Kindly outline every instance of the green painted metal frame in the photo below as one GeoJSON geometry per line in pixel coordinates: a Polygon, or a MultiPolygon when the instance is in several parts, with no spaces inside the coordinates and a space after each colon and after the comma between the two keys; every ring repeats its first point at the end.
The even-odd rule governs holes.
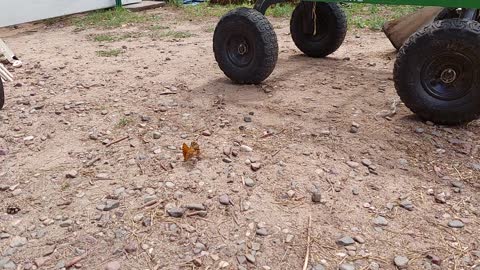
{"type": "Polygon", "coordinates": [[[329,2],[362,3],[374,4],[393,5],[405,5],[426,6],[438,6],[442,7],[463,8],[473,8],[480,9],[480,0],[305,0],[303,1],[322,2],[329,2]]]}

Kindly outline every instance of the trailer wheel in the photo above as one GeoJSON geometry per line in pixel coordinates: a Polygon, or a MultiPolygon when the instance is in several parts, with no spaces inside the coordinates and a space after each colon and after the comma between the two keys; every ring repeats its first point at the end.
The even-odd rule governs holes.
{"type": "Polygon", "coordinates": [[[341,45],[345,38],[347,30],[347,22],[345,14],[338,4],[334,3],[314,2],[300,2],[295,9],[292,14],[290,25],[291,36],[298,49],[299,49],[308,56],[313,57],[324,57],[336,51],[341,45]],[[315,9],[314,14],[312,11],[315,9]]]}
{"type": "Polygon", "coordinates": [[[1,78],[0,80],[0,109],[2,109],[4,105],[5,98],[3,85],[2,80],[1,78]]]}
{"type": "Polygon", "coordinates": [[[213,48],[216,60],[220,68],[225,74],[228,77],[235,82],[243,84],[258,84],[267,78],[274,70],[278,57],[278,49],[277,38],[272,26],[265,16],[256,10],[242,7],[232,10],[222,17],[215,29],[213,41],[213,48]]]}
{"type": "Polygon", "coordinates": [[[460,19],[446,19],[448,20],[437,21],[412,35],[399,51],[394,68],[394,80],[397,93],[408,108],[422,118],[440,124],[461,124],[477,119],[480,115],[480,55],[480,23],[475,21],[460,19]]]}

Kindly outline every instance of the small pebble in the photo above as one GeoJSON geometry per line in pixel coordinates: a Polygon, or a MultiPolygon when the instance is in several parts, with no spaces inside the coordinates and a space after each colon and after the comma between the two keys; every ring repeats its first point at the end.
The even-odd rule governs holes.
{"type": "Polygon", "coordinates": [[[241,145],[240,147],[240,151],[247,152],[252,152],[253,150],[252,148],[246,145],[241,145]]]}
{"type": "Polygon", "coordinates": [[[347,236],[342,238],[341,238],[336,241],[336,244],[342,246],[347,246],[352,245],[356,242],[353,239],[353,238],[347,236]]]}
{"type": "Polygon", "coordinates": [[[452,228],[463,228],[465,226],[463,222],[459,220],[453,220],[449,222],[448,221],[448,226],[452,228]]]}
{"type": "Polygon", "coordinates": [[[388,224],[388,223],[387,219],[381,216],[379,216],[373,220],[373,223],[378,226],[387,226],[388,224]]]}
{"type": "Polygon", "coordinates": [[[400,269],[406,269],[408,266],[409,259],[407,257],[403,256],[396,256],[394,259],[394,264],[400,269]]]}
{"type": "Polygon", "coordinates": [[[231,203],[229,196],[226,194],[222,194],[224,195],[219,196],[219,200],[220,204],[225,205],[230,205],[231,203]]]}
{"type": "Polygon", "coordinates": [[[322,197],[320,191],[316,191],[312,192],[312,198],[311,196],[312,202],[316,203],[320,203],[322,199],[322,197]]]}
{"type": "Polygon", "coordinates": [[[112,262],[107,263],[105,267],[105,270],[119,270],[121,269],[121,265],[120,262],[116,261],[112,261],[112,262]]]}
{"type": "Polygon", "coordinates": [[[78,176],[78,172],[76,170],[72,170],[67,172],[66,171],[66,175],[65,173],[66,178],[76,178],[78,176]]]}

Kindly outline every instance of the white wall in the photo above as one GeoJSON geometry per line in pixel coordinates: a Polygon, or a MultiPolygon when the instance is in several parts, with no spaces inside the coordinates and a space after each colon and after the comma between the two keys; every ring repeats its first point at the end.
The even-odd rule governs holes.
{"type": "MultiPolygon", "coordinates": [[[[0,27],[12,25],[39,20],[77,13],[93,10],[111,7],[115,6],[115,0],[0,0],[0,27]]],[[[142,0],[122,0],[122,4],[128,4],[140,2],[142,0]]]]}

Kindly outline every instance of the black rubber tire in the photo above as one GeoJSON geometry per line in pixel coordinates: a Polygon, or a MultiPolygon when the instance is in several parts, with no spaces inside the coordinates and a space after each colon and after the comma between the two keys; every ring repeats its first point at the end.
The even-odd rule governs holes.
{"type": "Polygon", "coordinates": [[[338,4],[334,3],[314,2],[300,2],[293,11],[290,23],[290,31],[293,40],[298,49],[308,56],[317,58],[321,57],[325,57],[336,51],[342,44],[345,38],[347,31],[347,19],[345,14],[338,4]],[[311,12],[315,3],[315,12],[317,20],[317,31],[316,35],[313,35],[313,31],[309,34],[304,32],[304,18],[308,13],[306,12],[311,12]]]}
{"type": "Polygon", "coordinates": [[[228,78],[237,83],[244,84],[258,84],[265,80],[274,70],[278,57],[278,47],[277,38],[275,33],[273,27],[264,15],[253,9],[242,7],[233,10],[224,15],[217,25],[214,34],[213,43],[213,47],[215,58],[220,68],[228,78]],[[243,46],[241,50],[240,46],[243,46]]]}
{"type": "Polygon", "coordinates": [[[4,105],[5,98],[3,84],[1,78],[0,81],[0,109],[2,109],[4,105]]]}
{"type": "Polygon", "coordinates": [[[434,22],[411,36],[399,51],[394,68],[394,81],[397,92],[404,104],[421,118],[439,124],[453,125],[469,122],[476,119],[480,116],[480,60],[480,23],[475,21],[460,19],[448,19],[434,22]]]}

